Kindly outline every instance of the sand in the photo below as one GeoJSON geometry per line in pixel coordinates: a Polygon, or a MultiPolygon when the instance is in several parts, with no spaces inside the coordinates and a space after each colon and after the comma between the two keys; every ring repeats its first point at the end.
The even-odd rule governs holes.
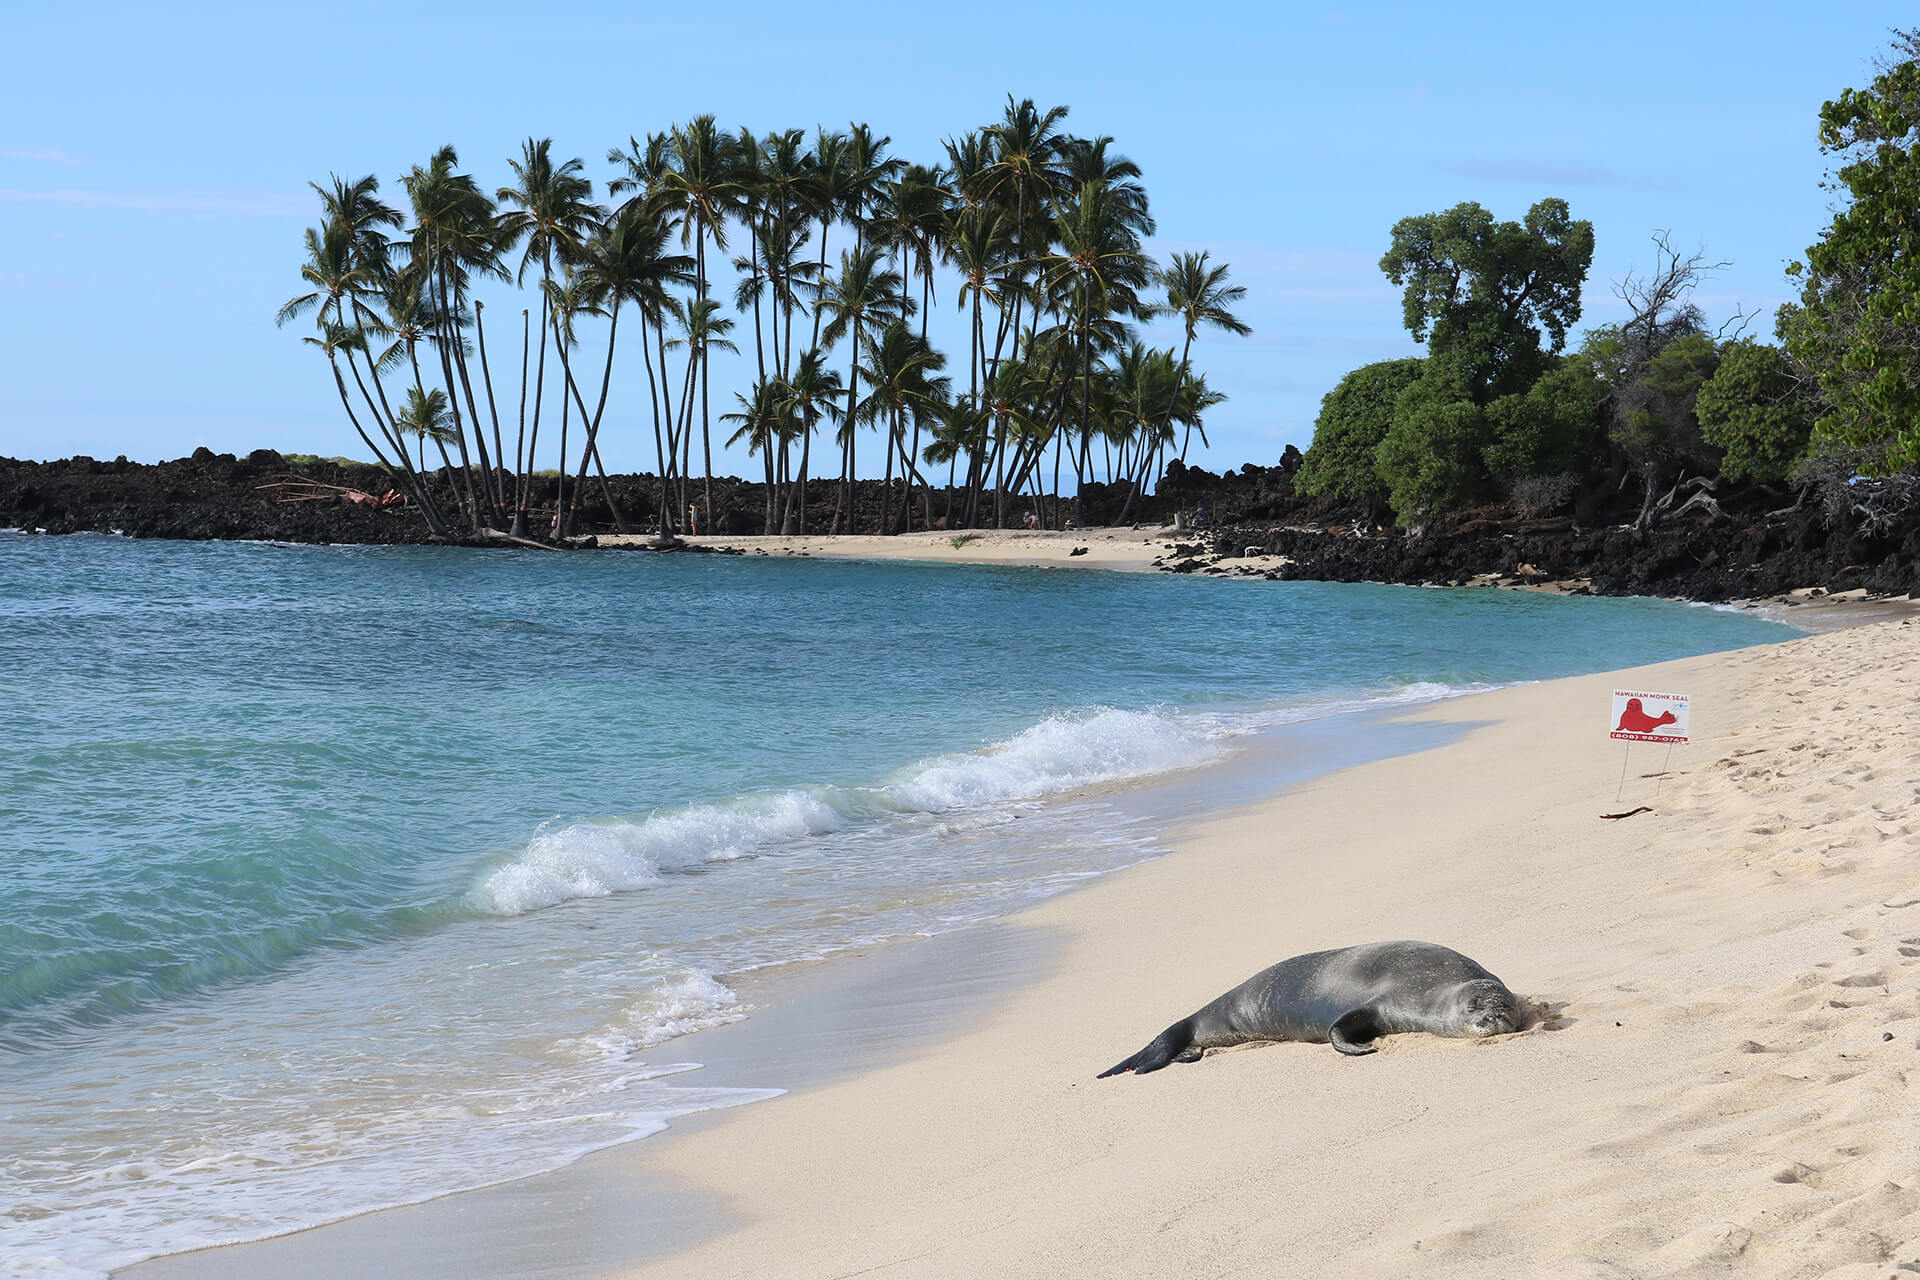
{"type": "Polygon", "coordinates": [[[897,1064],[752,1108],[660,1147],[649,1167],[679,1183],[728,1198],[745,1216],[735,1228],[631,1273],[648,1276],[1310,1276],[1883,1276],[1920,1270],[1920,876],[1915,875],[1920,632],[1897,620],[1746,651],[1496,692],[1436,707],[1427,716],[1485,722],[1453,746],[1338,773],[1193,831],[1178,853],[1026,912],[1020,924],[1066,936],[1055,971],[1015,993],[984,1027],[897,1064]],[[1305,950],[1398,936],[1438,940],[1470,953],[1549,1011],[1538,1029],[1485,1041],[1399,1036],[1360,1060],[1308,1045],[1247,1046],[1145,1077],[1092,1078],[1166,1025],[1273,960],[1305,950]],[[1693,694],[1695,736],[1657,780],[1663,748],[1640,746],[1618,801],[1622,751],[1601,725],[1615,684],[1693,694]],[[1614,822],[1598,816],[1644,805],[1652,811],[1614,822]]]}
{"type": "MultiPolygon", "coordinates": [[[[1171,526],[1133,528],[1102,528],[1080,531],[979,530],[957,535],[944,532],[916,532],[888,537],[879,535],[703,536],[685,539],[695,546],[733,550],[752,555],[922,560],[932,562],[1049,566],[1066,564],[1130,571],[1150,570],[1154,559],[1171,554],[1177,545],[1201,545],[1205,539],[1198,533],[1175,534],[1171,526]]],[[[651,541],[650,535],[606,535],[597,539],[601,546],[643,545],[651,541]]]]}
{"type": "MultiPolygon", "coordinates": [[[[317,1263],[256,1274],[365,1274],[385,1221],[510,1238],[561,1222],[583,1240],[666,1202],[690,1220],[621,1266],[618,1249],[545,1256],[554,1274],[663,1277],[992,1276],[1897,1276],[1920,1271],[1920,885],[1914,858],[1920,825],[1920,628],[1898,619],[1744,651],[1498,691],[1427,707],[1411,718],[1460,726],[1452,744],[1338,771],[1183,832],[1176,853],[1027,910],[994,933],[1041,940],[1023,981],[986,1002],[915,1008],[926,1034],[862,1072],[808,1082],[785,1097],[698,1121],[549,1179],[340,1225],[330,1253],[285,1242],[161,1264],[155,1275],[237,1274],[279,1256],[317,1263]],[[1487,1041],[1398,1035],[1364,1059],[1300,1044],[1245,1046],[1144,1077],[1093,1078],[1175,1020],[1274,960],[1305,951],[1397,936],[1439,941],[1472,955],[1541,1007],[1540,1026],[1487,1041]],[[1694,742],[1674,749],[1623,745],[1604,736],[1610,690],[1623,686],[1692,694],[1694,742]]],[[[914,957],[953,955],[955,934],[920,951],[908,943],[854,962],[912,992],[929,989],[914,957]]],[[[531,1268],[498,1251],[468,1274],[526,1275],[531,1268]]],[[[419,1250],[387,1254],[381,1273],[412,1274],[419,1250]]],[[[695,1036],[672,1053],[698,1059],[695,1036]]]]}

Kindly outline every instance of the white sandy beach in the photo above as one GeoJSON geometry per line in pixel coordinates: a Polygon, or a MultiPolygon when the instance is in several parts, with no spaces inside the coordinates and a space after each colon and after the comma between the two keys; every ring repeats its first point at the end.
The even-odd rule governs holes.
{"type": "MultiPolygon", "coordinates": [[[[1177,853],[1044,903],[1011,923],[1054,953],[1021,985],[905,1057],[596,1157],[563,1197],[538,1178],[462,1219],[459,1196],[413,1222],[508,1237],[559,1210],[584,1239],[667,1187],[691,1206],[725,1206],[679,1234],[680,1251],[596,1271],[633,1276],[1795,1276],[1879,1277],[1920,1271],[1920,884],[1914,857],[1920,825],[1920,663],[1913,624],[1899,619],[1744,651],[1494,692],[1427,708],[1420,716],[1466,726],[1454,744],[1325,777],[1187,832],[1177,853]],[[1302,1044],[1245,1046],[1145,1077],[1093,1078],[1164,1027],[1267,964],[1303,951],[1400,936],[1438,941],[1471,954],[1548,1012],[1535,1030],[1483,1041],[1400,1035],[1364,1059],[1302,1044]],[[1694,742],[1672,750],[1637,745],[1618,800],[1624,746],[1604,736],[1610,689],[1622,685],[1692,694],[1694,742]]],[[[333,1244],[302,1254],[300,1235],[267,1247],[316,1264],[297,1274],[363,1274],[388,1214],[332,1227],[333,1244]]],[[[155,1276],[244,1274],[246,1247],[159,1263],[155,1276]]],[[[527,1274],[503,1253],[497,1275],[527,1274]]]]}
{"type": "Polygon", "coordinates": [[[653,1276],[1026,1275],[1881,1276],[1920,1269],[1920,994],[1920,876],[1915,875],[1920,749],[1910,730],[1920,691],[1914,629],[1898,620],[1742,652],[1502,691],[1435,707],[1428,715],[1482,723],[1455,745],[1334,775],[1195,831],[1179,853],[1040,906],[1021,921],[1068,937],[1057,971],[1015,993],[984,1027],[902,1063],[766,1104],[659,1147],[648,1168],[744,1209],[742,1225],[631,1274],[653,1276]],[[1146,1077],[1092,1078],[1162,1028],[1266,964],[1302,951],[1394,936],[1439,940],[1473,955],[1552,1013],[1540,1029],[1483,1042],[1400,1036],[1363,1060],[1308,1045],[1248,1046],[1146,1077]],[[1623,746],[1603,736],[1609,690],[1620,682],[1695,696],[1695,737],[1656,781],[1661,748],[1638,746],[1622,800],[1615,800],[1623,746]],[[1598,816],[1643,804],[1653,811],[1615,822],[1598,816]]]}
{"type": "MultiPolygon", "coordinates": [[[[809,556],[866,559],[908,559],[939,562],[1020,565],[1077,565],[1122,570],[1147,570],[1155,558],[1170,554],[1176,545],[1201,543],[1204,537],[1195,533],[1175,534],[1171,526],[1133,528],[1101,528],[1086,530],[978,530],[960,534],[937,531],[895,535],[726,535],[687,537],[686,541],[695,546],[774,556],[809,556]]],[[[644,545],[652,540],[650,535],[604,535],[598,539],[600,546],[644,545]]]]}

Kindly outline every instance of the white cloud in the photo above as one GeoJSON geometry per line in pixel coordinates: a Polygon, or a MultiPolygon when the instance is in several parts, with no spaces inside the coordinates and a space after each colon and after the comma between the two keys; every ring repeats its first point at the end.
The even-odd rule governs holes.
{"type": "Polygon", "coordinates": [[[12,149],[0,149],[0,158],[4,158],[46,162],[68,167],[81,167],[87,165],[87,161],[54,148],[16,148],[12,149]]]}
{"type": "Polygon", "coordinates": [[[313,212],[311,197],[291,193],[175,190],[145,191],[109,191],[78,189],[36,189],[0,188],[0,203],[65,205],[74,207],[122,209],[155,214],[191,217],[301,217],[313,212]]]}

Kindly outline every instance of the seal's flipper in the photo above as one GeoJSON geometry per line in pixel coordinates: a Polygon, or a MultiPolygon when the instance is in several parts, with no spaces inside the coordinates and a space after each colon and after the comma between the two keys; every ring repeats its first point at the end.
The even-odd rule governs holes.
{"type": "Polygon", "coordinates": [[[1099,1074],[1096,1078],[1102,1078],[1129,1071],[1140,1074],[1158,1070],[1175,1061],[1187,1062],[1198,1059],[1200,1053],[1193,1046],[1192,1019],[1186,1019],[1169,1027],[1140,1051],[1099,1074]]]}
{"type": "Polygon", "coordinates": [[[1330,1026],[1329,1039],[1336,1050],[1344,1054],[1357,1056],[1377,1052],[1377,1046],[1372,1042],[1387,1031],[1375,1011],[1368,1006],[1347,1011],[1330,1026]]]}

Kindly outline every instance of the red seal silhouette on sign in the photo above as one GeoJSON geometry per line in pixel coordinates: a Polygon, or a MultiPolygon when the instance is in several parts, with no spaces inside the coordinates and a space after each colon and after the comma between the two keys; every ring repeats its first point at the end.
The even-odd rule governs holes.
{"type": "Polygon", "coordinates": [[[1614,690],[1610,737],[1624,740],[1679,743],[1688,741],[1690,700],[1687,695],[1614,690]]]}

